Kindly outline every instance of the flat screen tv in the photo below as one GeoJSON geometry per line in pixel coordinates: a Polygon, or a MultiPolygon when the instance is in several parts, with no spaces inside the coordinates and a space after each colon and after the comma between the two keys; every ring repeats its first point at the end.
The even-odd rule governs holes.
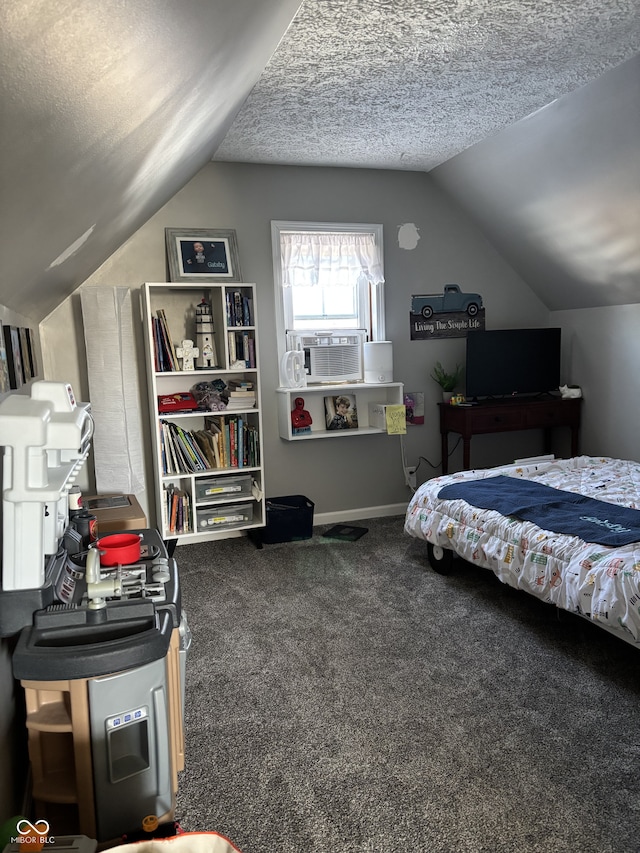
{"type": "Polygon", "coordinates": [[[469,331],[467,335],[466,364],[466,398],[541,394],[557,390],[560,382],[561,342],[561,328],[542,328],[538,329],[517,329],[478,331],[469,331]]]}

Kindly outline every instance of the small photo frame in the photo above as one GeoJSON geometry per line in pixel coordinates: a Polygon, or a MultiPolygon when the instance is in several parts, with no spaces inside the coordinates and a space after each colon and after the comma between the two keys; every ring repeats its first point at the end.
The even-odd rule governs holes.
{"type": "Polygon", "coordinates": [[[165,238],[170,282],[218,281],[242,282],[240,270],[236,231],[232,229],[189,229],[165,228],[165,238]]]}
{"type": "Polygon", "coordinates": [[[333,430],[358,429],[358,419],[356,405],[356,400],[354,395],[340,394],[342,395],[328,396],[324,398],[325,402],[326,426],[327,430],[333,430]]]}
{"type": "Polygon", "coordinates": [[[20,389],[24,384],[24,376],[21,357],[19,328],[11,326],[3,326],[4,339],[6,350],[10,384],[11,389],[20,389]]]}

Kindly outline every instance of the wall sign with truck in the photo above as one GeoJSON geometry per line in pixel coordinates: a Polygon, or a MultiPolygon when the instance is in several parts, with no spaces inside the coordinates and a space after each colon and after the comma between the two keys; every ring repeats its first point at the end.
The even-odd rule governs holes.
{"type": "Polygon", "coordinates": [[[462,291],[458,284],[446,284],[442,293],[412,295],[410,317],[411,340],[420,340],[447,337],[464,337],[469,330],[485,329],[485,311],[481,294],[462,291]]]}

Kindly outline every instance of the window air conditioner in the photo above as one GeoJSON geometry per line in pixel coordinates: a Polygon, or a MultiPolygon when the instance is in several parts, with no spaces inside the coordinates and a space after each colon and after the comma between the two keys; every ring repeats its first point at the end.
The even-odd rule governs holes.
{"type": "Polygon", "coordinates": [[[304,351],[305,372],[308,383],[331,383],[363,381],[363,344],[366,339],[366,330],[340,330],[340,331],[306,332],[287,331],[287,350],[304,351]]]}

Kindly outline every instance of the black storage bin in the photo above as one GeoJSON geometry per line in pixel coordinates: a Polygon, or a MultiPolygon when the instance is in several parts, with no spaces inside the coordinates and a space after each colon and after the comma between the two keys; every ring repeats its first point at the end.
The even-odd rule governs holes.
{"type": "Polygon", "coordinates": [[[309,498],[301,495],[292,495],[282,497],[266,498],[266,527],[260,530],[262,543],[269,544],[309,539],[313,534],[313,526],[314,504],[309,498]]]}

